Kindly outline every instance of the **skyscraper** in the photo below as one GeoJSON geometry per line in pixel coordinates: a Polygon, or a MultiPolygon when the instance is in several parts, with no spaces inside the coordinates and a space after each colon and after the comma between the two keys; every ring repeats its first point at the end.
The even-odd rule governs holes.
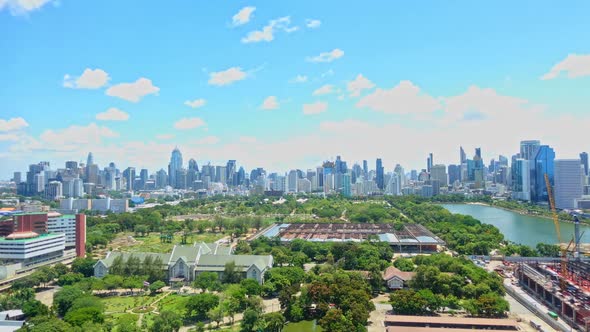
{"type": "Polygon", "coordinates": [[[127,191],[131,191],[135,190],[134,185],[136,175],[134,167],[128,167],[123,173],[123,177],[125,178],[126,182],[126,189],[127,191]]]}
{"type": "Polygon", "coordinates": [[[466,155],[465,151],[464,150],[461,146],[460,149],[460,164],[461,164],[465,163],[467,158],[466,155]]]}
{"type": "Polygon", "coordinates": [[[547,145],[543,145],[538,148],[536,156],[534,158],[534,162],[532,174],[532,179],[535,178],[531,182],[531,198],[533,202],[548,201],[548,195],[544,178],[544,175],[547,174],[552,185],[554,184],[554,167],[555,153],[553,149],[547,145]]]}
{"type": "Polygon", "coordinates": [[[156,174],[156,188],[161,189],[166,187],[167,183],[168,177],[165,170],[164,169],[160,169],[156,174]]]}
{"type": "Polygon", "coordinates": [[[540,141],[538,140],[526,140],[520,142],[520,158],[526,159],[527,160],[531,160],[536,156],[537,150],[540,146],[540,141]]]}
{"type": "Polygon", "coordinates": [[[382,165],[382,161],[381,158],[377,158],[376,161],[376,181],[377,187],[381,190],[385,189],[384,188],[384,169],[382,165]]]}
{"type": "Polygon", "coordinates": [[[588,176],[589,174],[589,168],[588,153],[584,152],[583,152],[581,153],[580,154],[581,164],[583,165],[584,171],[584,175],[588,176]]]}
{"type": "Polygon", "coordinates": [[[561,159],[555,160],[554,164],[555,198],[555,203],[557,208],[562,209],[576,209],[575,200],[581,198],[583,191],[583,170],[580,159],[561,159]]]}
{"type": "Polygon", "coordinates": [[[457,165],[449,165],[448,168],[448,170],[449,184],[453,184],[457,181],[461,181],[461,167],[457,165]]]}
{"type": "Polygon", "coordinates": [[[363,160],[363,173],[364,173],[363,175],[365,179],[368,179],[369,170],[368,169],[368,164],[367,160],[363,160]]]}
{"type": "Polygon", "coordinates": [[[434,181],[438,181],[439,185],[445,187],[448,185],[448,181],[447,177],[446,166],[441,164],[431,166],[430,179],[434,181]]]}
{"type": "Polygon", "coordinates": [[[172,152],[169,166],[168,171],[169,180],[168,182],[171,186],[175,187],[176,185],[176,175],[178,170],[182,169],[183,165],[183,161],[181,152],[179,150],[177,146],[172,152]]]}
{"type": "Polygon", "coordinates": [[[140,174],[140,179],[141,187],[137,189],[145,189],[146,182],[147,182],[149,178],[149,174],[147,169],[141,169],[140,174]]]}
{"type": "Polygon", "coordinates": [[[189,170],[193,170],[198,172],[199,170],[198,165],[196,161],[196,160],[191,158],[188,163],[188,168],[189,170]]]}
{"type": "Polygon", "coordinates": [[[87,157],[87,161],[86,166],[94,164],[94,161],[92,152],[89,152],[88,156],[87,157]]]}
{"type": "Polygon", "coordinates": [[[298,175],[296,170],[291,170],[288,174],[287,183],[288,181],[287,187],[287,191],[290,192],[297,192],[297,185],[298,175]]]}
{"type": "Polygon", "coordinates": [[[427,159],[427,172],[430,173],[431,171],[431,169],[433,165],[433,153],[429,153],[429,157],[427,159]]]}
{"type": "Polygon", "coordinates": [[[512,169],[512,198],[525,201],[530,201],[531,196],[530,193],[530,171],[529,160],[521,158],[517,158],[513,160],[512,169]]]}

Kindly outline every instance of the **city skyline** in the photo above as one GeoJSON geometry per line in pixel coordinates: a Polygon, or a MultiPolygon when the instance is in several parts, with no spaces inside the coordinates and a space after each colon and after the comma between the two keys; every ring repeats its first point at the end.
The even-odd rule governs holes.
{"type": "Polygon", "coordinates": [[[1,66],[0,97],[0,179],[9,179],[15,170],[25,171],[30,163],[46,159],[56,166],[67,160],[81,161],[92,150],[96,163],[105,166],[110,162],[155,171],[168,166],[169,153],[177,145],[187,159],[221,165],[233,158],[250,170],[260,166],[274,172],[312,168],[340,154],[350,165],[367,159],[372,168],[379,157],[388,171],[400,163],[406,170],[426,168],[427,153],[434,153],[434,163],[457,164],[459,145],[471,156],[474,148],[481,147],[487,163],[491,156],[512,155],[521,140],[536,139],[555,148],[557,159],[576,158],[590,146],[579,138],[590,118],[587,111],[590,76],[590,52],[584,33],[590,26],[584,15],[590,8],[588,3],[578,2],[566,8],[544,1],[531,8],[525,4],[499,3],[482,10],[469,3],[420,5],[381,3],[377,6],[357,6],[334,13],[336,2],[283,4],[268,4],[256,1],[218,6],[196,3],[180,3],[162,18],[160,5],[142,4],[141,17],[133,15],[136,6],[112,1],[84,4],[71,1],[38,1],[30,6],[19,0],[0,3],[0,29],[11,32],[0,43],[0,51],[7,56],[1,66]],[[502,19],[502,26],[488,23],[502,19]]]}

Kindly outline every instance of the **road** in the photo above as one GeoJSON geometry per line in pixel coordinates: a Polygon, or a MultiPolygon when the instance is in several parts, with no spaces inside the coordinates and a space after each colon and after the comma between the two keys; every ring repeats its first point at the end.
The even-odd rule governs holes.
{"type": "Polygon", "coordinates": [[[385,324],[384,326],[385,317],[392,309],[391,304],[382,302],[389,301],[389,294],[382,294],[371,300],[374,304],[376,309],[370,313],[368,329],[368,332],[381,332],[385,330],[385,324]]]}

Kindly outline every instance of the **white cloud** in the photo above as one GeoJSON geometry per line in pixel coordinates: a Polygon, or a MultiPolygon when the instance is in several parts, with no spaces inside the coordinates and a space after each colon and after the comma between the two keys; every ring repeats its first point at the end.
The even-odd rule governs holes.
{"type": "Polygon", "coordinates": [[[308,77],[304,75],[297,75],[297,76],[289,81],[291,83],[304,83],[308,81],[308,77]]]}
{"type": "Polygon", "coordinates": [[[440,103],[435,99],[429,95],[420,93],[420,88],[409,81],[401,81],[396,87],[386,90],[378,88],[376,91],[360,99],[356,106],[360,108],[369,108],[375,111],[392,114],[420,114],[431,113],[440,108],[440,103]]]}
{"type": "Polygon", "coordinates": [[[218,137],[210,135],[193,141],[192,143],[196,144],[197,145],[210,145],[217,144],[220,140],[218,137]]]}
{"type": "Polygon", "coordinates": [[[29,12],[41,9],[41,8],[52,0],[0,0],[0,11],[5,8],[9,9],[12,15],[25,15],[29,12]]]}
{"type": "Polygon", "coordinates": [[[0,134],[0,142],[5,141],[18,141],[19,139],[19,135],[10,133],[6,134],[0,134]]]}
{"type": "Polygon", "coordinates": [[[156,135],[156,139],[163,140],[167,140],[172,139],[176,136],[173,134],[158,134],[160,135],[156,135]]]}
{"type": "Polygon", "coordinates": [[[320,53],[318,56],[309,57],[308,56],[307,61],[316,63],[323,62],[331,62],[335,60],[344,56],[344,51],[343,51],[339,49],[334,49],[333,51],[320,53]]]}
{"type": "Polygon", "coordinates": [[[286,16],[287,17],[283,17],[269,21],[269,23],[260,30],[257,30],[249,32],[246,37],[242,38],[241,41],[243,43],[255,43],[264,41],[269,42],[274,40],[274,33],[279,30],[284,32],[289,33],[296,31],[300,28],[296,26],[290,26],[291,22],[290,17],[286,16]]]}
{"type": "Polygon", "coordinates": [[[245,24],[249,22],[251,18],[253,13],[256,9],[256,7],[248,6],[243,8],[239,11],[239,12],[232,17],[232,24],[233,26],[237,26],[245,24]]]}
{"type": "Polygon", "coordinates": [[[330,94],[334,92],[333,87],[332,85],[328,84],[327,84],[313,91],[312,95],[315,96],[330,94]]]}
{"type": "Polygon", "coordinates": [[[567,72],[567,78],[574,78],[586,76],[590,76],[590,54],[586,55],[569,54],[565,59],[553,66],[551,70],[540,78],[543,80],[548,80],[556,78],[563,72],[567,72]]]}
{"type": "Polygon", "coordinates": [[[260,107],[261,109],[266,110],[274,110],[279,108],[280,106],[276,96],[270,96],[266,98],[265,99],[260,107]]]}
{"type": "Polygon", "coordinates": [[[175,128],[180,130],[184,130],[193,129],[198,127],[205,126],[205,122],[200,118],[196,117],[192,118],[183,118],[177,121],[174,125],[175,128]]]}
{"type": "Polygon", "coordinates": [[[192,108],[199,108],[205,105],[206,104],[206,100],[201,98],[202,99],[196,99],[192,101],[188,100],[184,102],[184,105],[188,106],[192,108]]]}
{"type": "Polygon", "coordinates": [[[307,27],[312,29],[319,28],[321,24],[321,21],[316,19],[307,19],[306,21],[306,25],[307,27]]]}
{"type": "Polygon", "coordinates": [[[109,108],[107,111],[103,112],[97,114],[96,117],[97,120],[106,121],[125,121],[129,119],[129,114],[116,108],[109,108]]]}
{"type": "Polygon", "coordinates": [[[375,87],[375,84],[366,78],[361,74],[358,74],[356,78],[353,80],[347,83],[347,89],[350,93],[351,98],[352,97],[359,97],[363,90],[371,89],[375,87]]]}
{"type": "Polygon", "coordinates": [[[328,107],[328,103],[324,102],[314,102],[316,103],[308,104],[304,104],[303,107],[303,112],[305,115],[309,115],[318,114],[326,111],[328,107]]]}
{"type": "Polygon", "coordinates": [[[239,136],[239,141],[243,143],[250,143],[248,144],[256,143],[257,141],[256,137],[250,136],[241,136],[240,138],[239,136]]]}
{"type": "Polygon", "coordinates": [[[29,126],[29,125],[22,117],[18,117],[16,118],[12,118],[7,120],[1,119],[0,120],[0,132],[7,132],[19,130],[29,126]]]}
{"type": "Polygon", "coordinates": [[[67,88],[88,89],[97,89],[102,87],[106,85],[110,79],[109,75],[104,70],[100,69],[94,69],[86,68],[83,73],[79,77],[75,78],[68,74],[64,75],[63,86],[67,88]]]}
{"type": "Polygon", "coordinates": [[[132,102],[138,102],[145,96],[151,94],[158,94],[160,88],[153,85],[151,80],[143,77],[132,83],[122,83],[112,86],[106,90],[106,94],[110,96],[116,97],[132,102]]]}
{"type": "Polygon", "coordinates": [[[244,80],[247,76],[246,72],[242,71],[241,67],[232,67],[224,71],[210,73],[210,77],[208,83],[209,85],[213,85],[220,86],[229,85],[237,81],[244,80]]]}

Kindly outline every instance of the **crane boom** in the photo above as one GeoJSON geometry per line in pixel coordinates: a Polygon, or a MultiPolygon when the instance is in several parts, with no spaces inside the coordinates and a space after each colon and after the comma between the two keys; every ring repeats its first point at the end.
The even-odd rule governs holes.
{"type": "Polygon", "coordinates": [[[567,254],[569,248],[574,240],[570,241],[569,245],[564,249],[562,246],[560,227],[559,222],[559,218],[556,210],[554,198],[550,181],[548,176],[545,172],[544,177],[549,201],[553,217],[553,221],[555,226],[557,238],[558,238],[558,245],[560,246],[561,254],[561,271],[560,282],[561,290],[564,291],[566,286],[567,270],[568,259],[567,254]]]}

